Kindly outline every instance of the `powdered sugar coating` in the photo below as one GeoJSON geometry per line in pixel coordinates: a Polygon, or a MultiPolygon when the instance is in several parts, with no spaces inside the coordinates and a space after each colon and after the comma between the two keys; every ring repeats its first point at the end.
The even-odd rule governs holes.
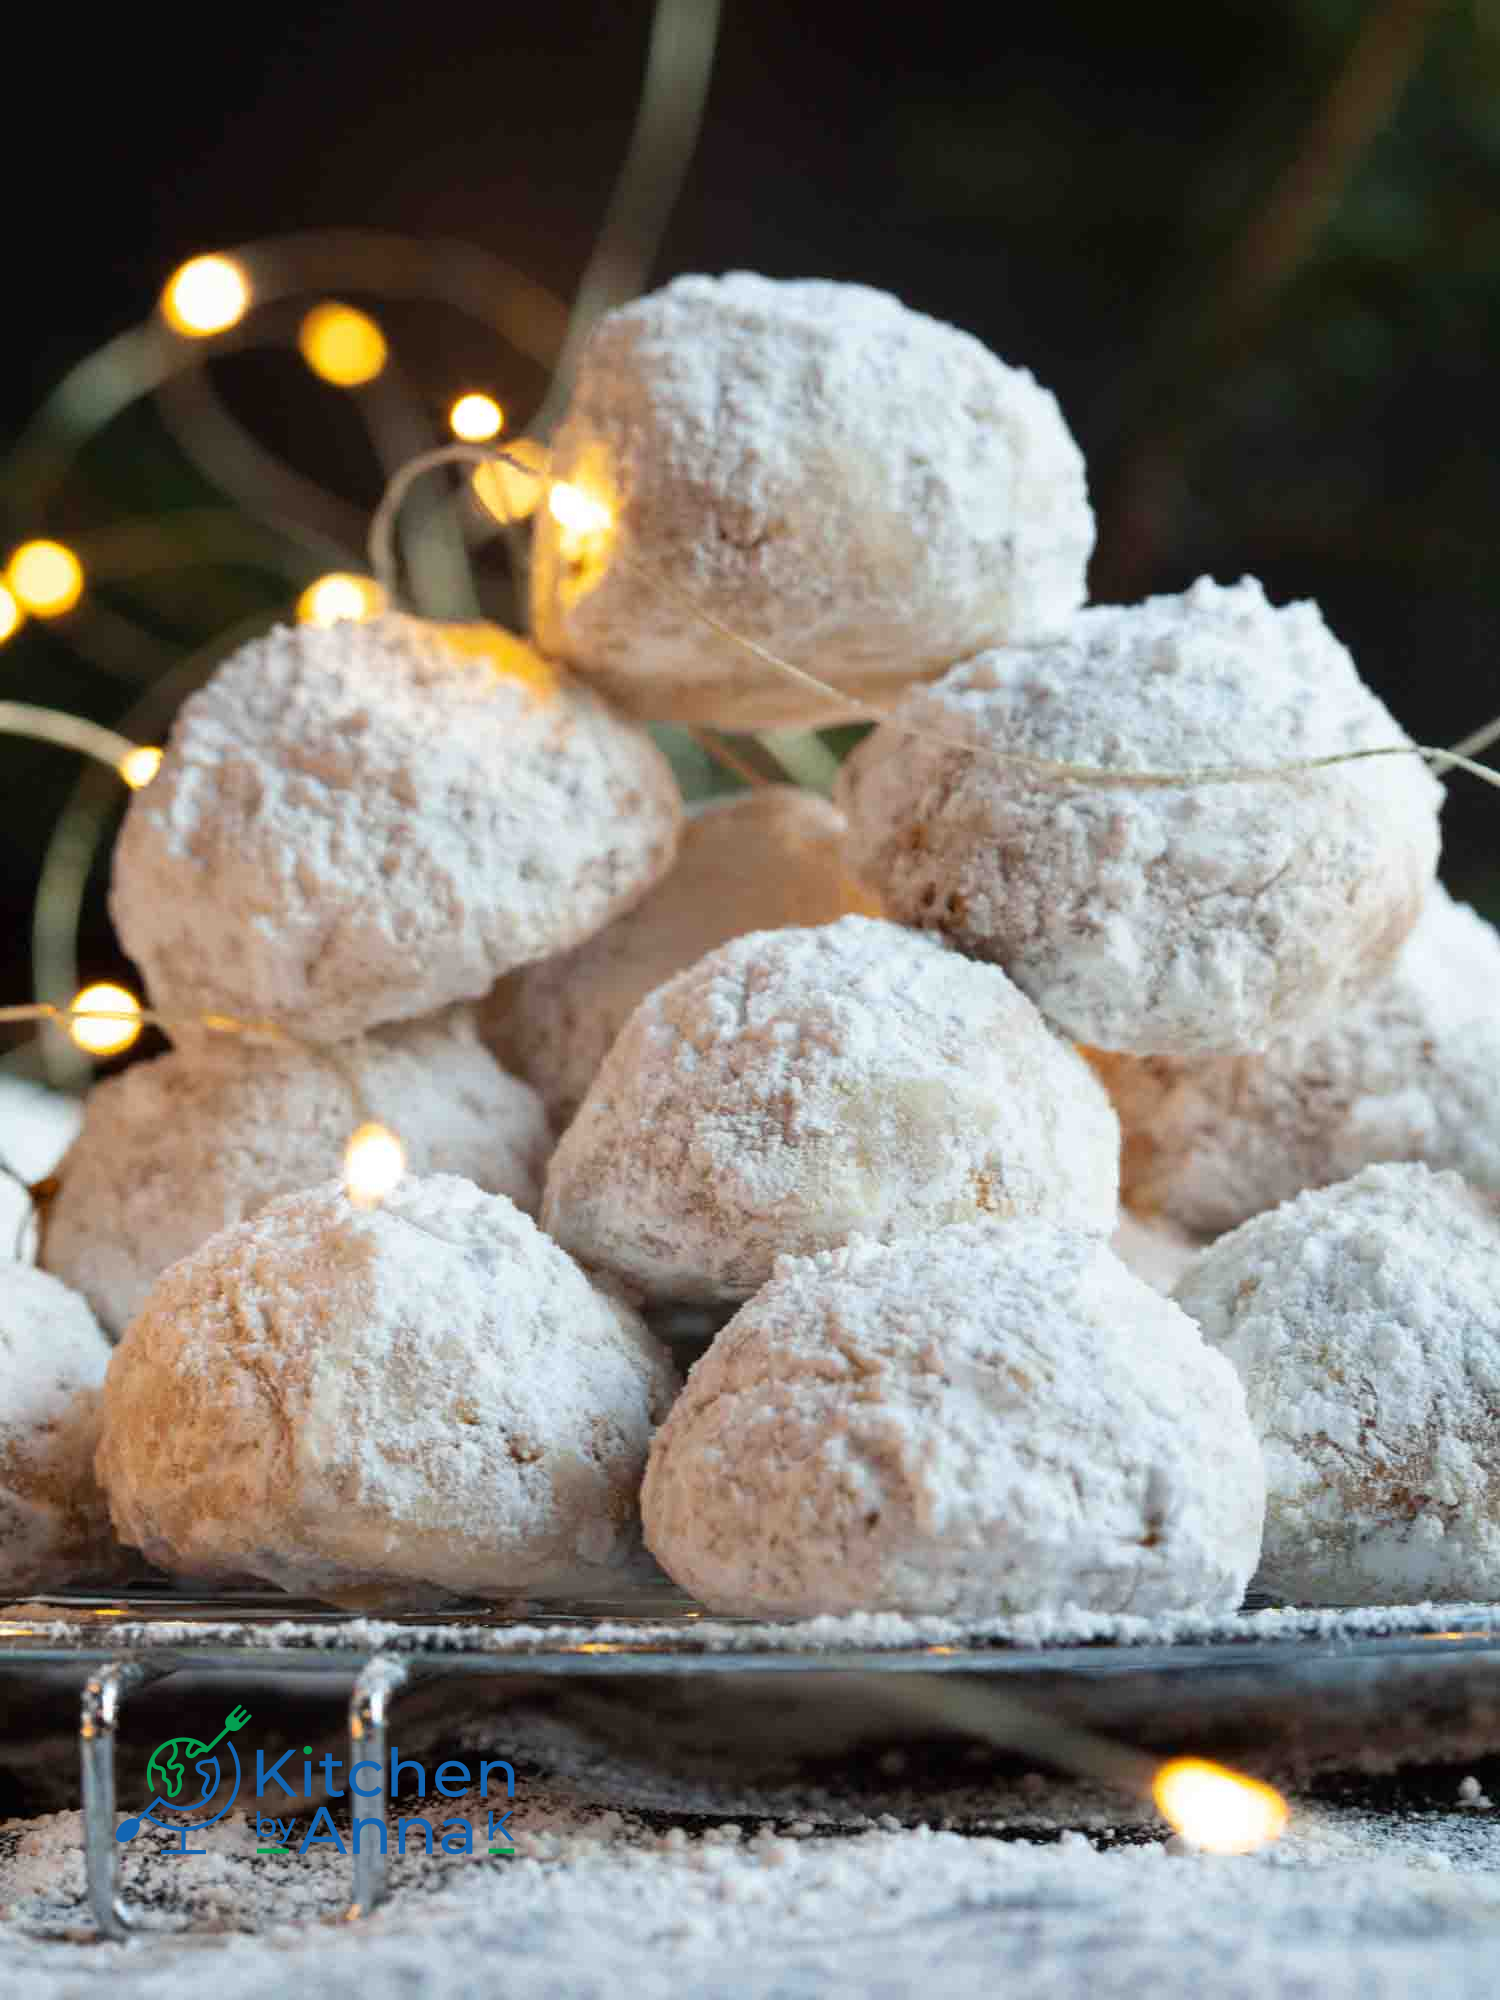
{"type": "Polygon", "coordinates": [[[639,1553],[636,1496],[649,1438],[677,1388],[673,1365],[633,1312],[598,1288],[513,1205],[452,1176],[407,1177],[379,1209],[356,1209],[336,1183],[283,1198],[166,1271],[109,1362],[99,1466],[119,1534],[165,1567],[188,1577],[248,1573],[293,1590],[350,1603],[399,1603],[443,1590],[485,1596],[601,1588],[639,1553]]]}
{"type": "Polygon", "coordinates": [[[988,644],[1054,629],[1082,602],[1094,531],[1081,456],[1050,392],[963,333],[866,286],[733,275],[685,277],[606,316],[594,331],[551,453],[551,472],[612,509],[613,529],[576,550],[545,508],[539,511],[533,565],[532,623],[544,650],[575,662],[594,684],[639,715],[740,729],[807,725],[868,713],[879,700],[988,644]],[[830,702],[720,638],[629,564],[643,564],[736,633],[782,654],[849,695],[830,702]]]}
{"type": "Polygon", "coordinates": [[[1273,609],[1253,579],[1225,588],[1203,578],[1182,596],[1083,610],[1061,638],[980,654],[926,689],[915,689],[842,767],[838,795],[851,821],[851,859],[894,917],[940,930],[970,953],[997,961],[1064,1032],[1099,1049],[1176,1057],[1252,1049],[1367,992],[1390,967],[1419,914],[1436,866],[1441,787],[1415,757],[1381,758],[1278,779],[1181,786],[1082,785],[1003,763],[994,753],[1015,752],[1092,767],[1166,772],[1267,765],[1407,741],[1310,602],[1273,609]]]}
{"type": "Polygon", "coordinates": [[[0,1590],[14,1592],[38,1586],[55,1587],[104,1574],[118,1565],[104,1500],[94,1476],[93,1457],[99,1424],[99,1394],[110,1353],[107,1340],[83,1300],[54,1277],[25,1264],[0,1259],[0,1590]]]}
{"type": "Polygon", "coordinates": [[[875,913],[875,899],[854,880],[843,858],[844,817],[821,796],[791,786],[774,785],[707,803],[689,814],[673,869],[639,904],[574,951],[511,974],[500,983],[481,1014],[483,1032],[503,1061],[539,1089],[559,1129],[571,1119],[621,1027],[646,994],[717,946],[749,931],[832,921],[849,912],[875,913]]]}
{"type": "Polygon", "coordinates": [[[1497,1597],[1500,1587],[1500,1208],[1452,1173],[1435,1174],[1419,1164],[1376,1165],[1329,1189],[1310,1191],[1243,1224],[1208,1249],[1179,1284],[1174,1297],[1239,1371],[1265,1455],[1269,1501],[1261,1577],[1266,1588],[1295,1602],[1338,1604],[1497,1597]]]}
{"type": "Polygon", "coordinates": [[[378,1031],[341,1052],[341,1068],[304,1048],[207,1036],[96,1085],[88,1099],[83,1131],[59,1169],[60,1188],[47,1209],[41,1261],[84,1295],[110,1333],[122,1333],[162,1271],[227,1226],[249,1219],[278,1197],[338,1175],[349,1136],[361,1117],[344,1070],[359,1076],[367,1109],[399,1134],[413,1173],[456,1173],[534,1214],[552,1141],[546,1114],[534,1090],[503,1071],[478,1040],[471,1009],[459,1008],[426,1020],[378,1031]]]}
{"type": "Polygon", "coordinates": [[[956,1226],[892,1246],[857,1240],[839,1251],[779,1262],[774,1277],[716,1339],[653,1444],[642,1499],[648,1546],[673,1576],[713,1610],[802,1616],[862,1610],[975,1614],[1060,1608],[1143,1612],[1237,1607],[1257,1557],[1264,1499],[1260,1459],[1234,1372],[1202,1343],[1187,1316],[1124,1269],[1100,1239],[1040,1221],[956,1226]]]}
{"type": "Polygon", "coordinates": [[[1125,1197],[1197,1229],[1217,1234],[1303,1190],[1349,1178],[1367,1164],[1404,1159],[1459,1171],[1476,1184],[1500,1193],[1500,936],[1493,927],[1436,885],[1391,974],[1366,996],[1304,1033],[1281,1037],[1262,1053],[1183,1062],[1167,1058],[1105,1057],[1095,1064],[1115,1102],[1123,1130],[1122,1178],[1125,1197]]]}
{"type": "Polygon", "coordinates": [[[1141,1214],[1122,1206],[1110,1246],[1114,1254],[1133,1274],[1159,1292],[1170,1294],[1205,1246],[1205,1239],[1194,1236],[1165,1218],[1141,1214]]]}
{"type": "Polygon", "coordinates": [[[1108,1236],[1116,1220],[1118,1128],[1101,1085],[997,968],[966,961],[938,941],[882,921],[852,915],[827,926],[754,933],[724,945],[647,997],[623,1028],[549,1166],[543,1224],[585,1264],[611,1272],[655,1301],[745,1298],[767,1280],[776,1256],[833,1247],[856,1232],[882,1238],[925,1234],[943,1223],[1038,1212],[1108,1236]]]}
{"type": "Polygon", "coordinates": [[[645,733],[497,628],[437,626],[393,614],[371,622],[276,630],[242,647],[180,711],[158,777],[132,799],[115,852],[112,916],[159,1009],[268,1019],[323,1041],[483,995],[504,970],[577,944],[640,896],[671,862],[681,805],[669,765],[645,733]]]}

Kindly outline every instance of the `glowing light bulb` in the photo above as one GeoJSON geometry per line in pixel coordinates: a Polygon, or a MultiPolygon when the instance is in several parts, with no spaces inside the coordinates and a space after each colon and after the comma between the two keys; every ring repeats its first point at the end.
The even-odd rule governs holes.
{"type": "Polygon", "coordinates": [[[529,517],[537,506],[544,489],[548,458],[545,447],[533,439],[522,438],[505,444],[506,452],[530,470],[521,470],[511,464],[499,461],[482,465],[474,472],[473,487],[476,497],[501,522],[521,521],[529,517]]]}
{"type": "Polygon", "coordinates": [[[365,385],[379,376],[388,360],[388,344],[376,321],[354,308],[335,302],[327,302],[312,309],[303,320],[298,334],[298,347],[308,366],[320,378],[336,386],[350,388],[365,385]]]}
{"type": "Polygon", "coordinates": [[[325,628],[340,622],[361,622],[378,616],[385,608],[385,593],[373,579],[352,574],[335,572],[318,579],[303,591],[297,602],[296,615],[299,622],[325,628]]]}
{"type": "Polygon", "coordinates": [[[405,1150],[395,1133],[378,1122],[368,1122],[358,1127],[348,1141],[344,1163],[345,1189],[350,1200],[359,1207],[375,1207],[392,1192],[403,1176],[406,1164],[405,1150]]]}
{"type": "Polygon", "coordinates": [[[595,496],[568,482],[556,482],[551,486],[548,497],[549,512],[563,531],[564,538],[571,537],[584,540],[602,535],[611,527],[613,518],[610,508],[595,496]]]}
{"type": "Polygon", "coordinates": [[[11,594],[26,611],[43,618],[63,616],[78,603],[84,588],[84,572],[78,557],[65,545],[49,540],[34,540],[21,545],[12,555],[6,571],[6,580],[11,594]]]}
{"type": "Polygon", "coordinates": [[[161,298],[161,313],[175,332],[190,338],[202,338],[225,332],[238,323],[248,310],[252,295],[250,280],[243,267],[234,260],[219,254],[206,254],[187,261],[170,279],[161,298]]]}
{"type": "Polygon", "coordinates": [[[140,746],[125,754],[120,760],[118,767],[120,776],[132,790],[140,790],[150,784],[160,769],[164,753],[160,747],[150,746],[140,746]]]}
{"type": "Polygon", "coordinates": [[[18,630],[23,620],[23,612],[13,592],[5,584],[0,584],[0,643],[4,643],[18,630]]]}
{"type": "Polygon", "coordinates": [[[83,989],[72,1002],[69,1032],[75,1044],[88,1053],[102,1057],[121,1053],[133,1045],[142,1031],[140,1002],[127,990],[112,983],[98,983],[83,989]]]}
{"type": "Polygon", "coordinates": [[[463,395],[454,402],[449,414],[450,428],[457,439],[470,442],[482,442],[497,436],[503,427],[504,414],[500,405],[488,395],[476,392],[463,395]]]}
{"type": "Polygon", "coordinates": [[[1253,1852],[1278,1839],[1287,1824],[1288,1809],[1284,1798],[1270,1786],[1212,1762],[1190,1758],[1170,1760],[1157,1771],[1152,1788],[1157,1808],[1190,1845],[1209,1853],[1240,1854],[1253,1852]]]}

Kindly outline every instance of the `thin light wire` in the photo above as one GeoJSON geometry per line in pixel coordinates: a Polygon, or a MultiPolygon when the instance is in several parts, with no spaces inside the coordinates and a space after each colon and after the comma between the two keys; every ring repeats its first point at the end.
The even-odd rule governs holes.
{"type": "MultiPolygon", "coordinates": [[[[910,736],[1044,777],[1088,785],[1167,788],[1290,778],[1368,759],[1416,755],[1432,762],[1436,772],[1456,767],[1500,790],[1500,773],[1475,761],[1471,753],[1500,739],[1500,716],[1448,749],[1410,744],[1383,745],[1265,766],[1210,766],[1171,771],[1105,768],[1049,759],[942,732],[909,722],[896,711],[870,703],[861,719],[878,722],[910,736]]],[[[675,583],[634,558],[616,550],[614,559],[731,644],[826,700],[847,705],[849,695],[738,632],[700,606],[675,583]]]]}
{"type": "MultiPolygon", "coordinates": [[[[490,327],[519,353],[545,367],[552,366],[566,338],[568,309],[556,295],[508,262],[469,243],[408,238],[385,232],[344,230],[295,233],[236,246],[225,252],[250,272],[253,309],[299,293],[348,290],[390,297],[436,298],[490,327]]],[[[259,343],[243,321],[225,333],[198,340],[181,339],[154,318],[116,337],[80,361],[57,383],[0,466],[0,496],[18,494],[30,519],[40,518],[88,441],[138,399],[162,387],[172,376],[197,370],[207,355],[259,343]]]]}
{"type": "Polygon", "coordinates": [[[644,79],[631,138],[596,241],[577,290],[564,342],[546,396],[529,429],[545,441],[569,393],[583,347],[600,315],[643,289],[697,144],[714,63],[720,11],[719,0],[658,0],[653,18],[644,79]]]}
{"type": "Polygon", "coordinates": [[[3,701],[0,705],[0,733],[77,751],[117,770],[122,760],[139,746],[127,738],[81,717],[26,703],[3,701]]]}
{"type": "Polygon", "coordinates": [[[94,1006],[84,1009],[43,1002],[25,1002],[0,1007],[0,1025],[48,1025],[62,1027],[79,1020],[127,1022],[140,1027],[153,1026],[167,1033],[188,1028],[287,1046],[328,1064],[340,1076],[353,1101],[356,1125],[373,1121],[361,1071],[365,1048],[362,1035],[341,1043],[322,1043],[299,1036],[278,1023],[267,1020],[248,1021],[219,1013],[181,1014],[137,1007],[117,1008],[94,1006]]]}
{"type": "Polygon", "coordinates": [[[400,577],[395,538],[396,526],[402,504],[414,483],[428,472],[448,464],[504,463],[533,478],[544,476],[512,453],[500,447],[463,443],[451,443],[423,453],[399,468],[388,482],[370,524],[368,539],[369,568],[391,604],[400,598],[400,577]]]}
{"type": "MultiPolygon", "coordinates": [[[[43,857],[31,916],[32,989],[45,1000],[59,1002],[79,989],[78,929],[88,880],[118,793],[113,786],[100,785],[98,772],[90,770],[82,776],[54,825],[43,857]]],[[[171,668],[144,692],[121,720],[123,729],[146,741],[161,741],[183,694],[199,685],[221,658],[274,623],[272,614],[259,613],[243,620],[171,668]]],[[[42,1067],[49,1082],[62,1089],[76,1088],[92,1072],[87,1058],[66,1037],[43,1038],[42,1067]]]]}
{"type": "MultiPolygon", "coordinates": [[[[432,496],[430,505],[414,505],[407,515],[402,541],[416,609],[429,615],[463,620],[479,618],[481,609],[459,510],[442,505],[441,496],[432,496]]],[[[387,481],[415,454],[432,446],[432,428],[393,355],[379,377],[353,397],[387,481]]]]}
{"type": "MultiPolygon", "coordinates": [[[[882,723],[912,737],[1041,777],[1100,787],[1172,788],[1286,779],[1376,758],[1419,756],[1440,771],[1457,767],[1500,791],[1500,773],[1475,761],[1470,753],[1500,739],[1500,716],[1448,749],[1400,742],[1262,766],[1207,766],[1165,771],[1089,766],[1012,750],[912,723],[892,709],[867,701],[857,719],[882,723]]],[[[393,527],[403,499],[415,480],[444,463],[502,461],[535,478],[544,476],[503,449],[481,445],[449,444],[420,456],[402,468],[389,483],[371,524],[369,550],[371,568],[392,597],[398,586],[393,527]]],[[[850,695],[744,635],[698,604],[688,592],[648,565],[616,548],[611,559],[681,607],[690,617],[737,648],[825,701],[849,709],[850,695]]]]}

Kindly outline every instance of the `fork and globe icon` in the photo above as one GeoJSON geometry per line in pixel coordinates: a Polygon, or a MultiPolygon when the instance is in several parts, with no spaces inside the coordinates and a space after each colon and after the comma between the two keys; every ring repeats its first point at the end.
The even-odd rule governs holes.
{"type": "Polygon", "coordinates": [[[164,1850],[171,1854],[201,1854],[208,1851],[187,1846],[188,1833],[207,1829],[225,1815],[236,1802],[241,1778],[240,1762],[232,1737],[251,1720],[250,1711],[238,1704],[229,1711],[217,1736],[206,1743],[191,1735],[170,1739],[156,1747],[147,1764],[147,1781],[155,1795],[140,1815],[124,1820],[116,1829],[117,1842],[132,1840],[147,1820],[178,1835],[178,1845],[164,1850]],[[217,1752],[221,1743],[227,1753],[232,1779],[224,1802],[198,1819],[225,1785],[224,1761],[217,1752]],[[190,1796],[195,1773],[198,1786],[196,1797],[190,1796]]]}

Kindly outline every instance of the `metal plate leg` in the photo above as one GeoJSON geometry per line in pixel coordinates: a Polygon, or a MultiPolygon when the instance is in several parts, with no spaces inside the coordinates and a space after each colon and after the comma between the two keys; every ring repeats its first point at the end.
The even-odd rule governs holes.
{"type": "Polygon", "coordinates": [[[100,1934],[116,1940],[130,1935],[131,1917],[119,1895],[120,1853],[116,1837],[115,1746],[120,1711],[126,1692],[156,1679],[172,1669],[138,1661],[117,1661],[103,1667],[90,1676],[83,1690],[79,1732],[87,1890],[90,1907],[100,1934]]]}
{"type": "Polygon", "coordinates": [[[376,1656],[366,1663],[355,1684],[349,1703],[349,1784],[352,1805],[353,1879],[352,1900],[344,1916],[351,1921],[370,1914],[387,1896],[390,1778],[387,1721],[390,1703],[409,1678],[408,1668],[395,1658],[376,1656]],[[355,1787],[356,1768],[375,1765],[374,1777],[367,1769],[359,1772],[363,1795],[355,1787]]]}

